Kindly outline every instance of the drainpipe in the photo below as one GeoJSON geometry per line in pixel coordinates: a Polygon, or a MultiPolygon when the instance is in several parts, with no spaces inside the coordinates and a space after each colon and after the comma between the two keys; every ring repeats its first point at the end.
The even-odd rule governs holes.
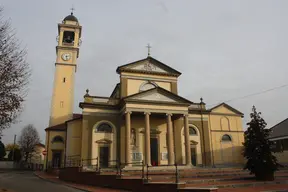
{"type": "Polygon", "coordinates": [[[203,99],[201,96],[200,100],[201,102],[200,103],[200,107],[201,121],[202,135],[203,142],[203,146],[204,150],[203,149],[204,153],[204,159],[205,167],[207,165],[206,158],[206,153],[205,140],[204,133],[203,120],[203,116],[202,107],[203,103],[203,99]]]}
{"type": "Polygon", "coordinates": [[[50,133],[48,130],[48,135],[47,148],[46,161],[46,168],[45,168],[47,172],[48,165],[48,161],[49,149],[50,137],[50,133]]]}

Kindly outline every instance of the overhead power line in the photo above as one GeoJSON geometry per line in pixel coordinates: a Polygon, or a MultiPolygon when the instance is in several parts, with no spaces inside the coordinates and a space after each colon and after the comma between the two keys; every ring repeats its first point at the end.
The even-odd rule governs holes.
{"type": "MultiPolygon", "coordinates": [[[[262,94],[273,91],[279,89],[283,88],[288,87],[288,84],[286,84],[276,87],[271,88],[266,90],[254,93],[239,97],[231,99],[224,101],[222,101],[225,103],[226,103],[237,100],[253,96],[262,94]]],[[[223,103],[221,102],[219,102],[219,103],[211,105],[207,105],[209,106],[218,105],[216,104],[223,103]]]]}

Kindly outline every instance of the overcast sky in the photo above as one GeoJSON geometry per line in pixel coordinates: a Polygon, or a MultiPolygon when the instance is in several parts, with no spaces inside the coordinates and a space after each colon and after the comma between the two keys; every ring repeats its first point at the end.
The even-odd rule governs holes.
{"type": "MultiPolygon", "coordinates": [[[[120,0],[96,0],[60,0],[2,0],[1,3],[4,8],[4,18],[11,18],[12,26],[17,30],[17,36],[28,49],[28,60],[32,69],[32,74],[28,97],[26,99],[24,111],[18,123],[4,132],[3,143],[13,142],[13,134],[20,135],[21,128],[27,124],[31,123],[35,125],[39,131],[43,143],[45,139],[45,129],[48,125],[56,56],[55,51],[57,31],[57,24],[70,13],[70,9],[73,3],[76,10],[74,14],[78,19],[83,28],[82,35],[83,42],[80,51],[76,76],[74,112],[81,112],[78,103],[83,100],[86,88],[90,88],[90,95],[109,96],[119,79],[115,71],[118,66],[147,57],[147,51],[145,47],[149,42],[152,47],[152,56],[182,73],[178,85],[180,95],[198,103],[201,96],[209,107],[220,102],[259,92],[283,85],[288,84],[288,53],[288,21],[288,1],[282,0],[232,0],[200,0],[196,1],[188,0],[120,0]]],[[[227,103],[245,114],[244,123],[248,121],[252,105],[256,106],[267,122],[269,127],[288,117],[287,99],[288,95],[288,87],[279,89],[254,96],[233,100],[227,103]]]]}

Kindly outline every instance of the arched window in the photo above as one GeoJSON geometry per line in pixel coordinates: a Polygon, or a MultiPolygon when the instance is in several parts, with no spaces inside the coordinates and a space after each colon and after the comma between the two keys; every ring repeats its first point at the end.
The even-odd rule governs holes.
{"type": "Polygon", "coordinates": [[[190,137],[192,135],[197,135],[197,130],[196,132],[195,128],[191,127],[189,127],[189,133],[190,137]]]}
{"type": "Polygon", "coordinates": [[[222,141],[227,142],[231,142],[232,140],[231,136],[230,136],[226,134],[222,136],[222,141]]]}
{"type": "Polygon", "coordinates": [[[151,89],[155,88],[157,86],[155,84],[151,82],[149,82],[142,84],[140,87],[139,92],[145,91],[151,89]]]}
{"type": "Polygon", "coordinates": [[[59,136],[55,136],[52,141],[52,143],[57,142],[64,143],[64,141],[63,137],[59,136]]]}
{"type": "Polygon", "coordinates": [[[103,123],[101,124],[96,128],[96,132],[113,133],[112,132],[112,127],[107,123],[103,123]]]}

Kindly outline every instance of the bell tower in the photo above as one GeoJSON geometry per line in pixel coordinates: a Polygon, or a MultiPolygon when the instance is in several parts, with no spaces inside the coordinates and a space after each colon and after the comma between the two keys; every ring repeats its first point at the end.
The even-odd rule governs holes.
{"type": "Polygon", "coordinates": [[[74,87],[75,75],[77,67],[77,60],[79,56],[79,47],[81,43],[81,32],[82,28],[79,24],[78,19],[73,15],[72,11],[71,14],[64,18],[63,22],[58,24],[58,35],[57,40],[58,44],[56,47],[56,58],[54,80],[54,85],[52,98],[51,105],[51,112],[50,117],[49,126],[52,126],[63,123],[73,117],[74,93],[74,87]]]}

